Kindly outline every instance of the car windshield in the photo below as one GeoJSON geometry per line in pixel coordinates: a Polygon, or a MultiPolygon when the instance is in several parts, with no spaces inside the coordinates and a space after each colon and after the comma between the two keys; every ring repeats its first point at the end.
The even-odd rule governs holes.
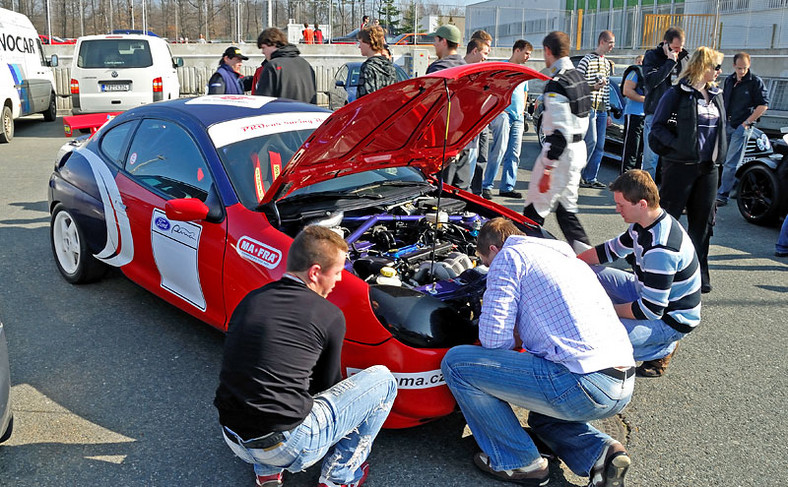
{"type": "Polygon", "coordinates": [[[144,68],[152,66],[152,57],[148,41],[140,39],[99,39],[83,41],[80,46],[77,63],[80,68],[104,68],[108,69],[129,68],[144,68]]]}
{"type": "MultiPolygon", "coordinates": [[[[313,128],[303,130],[282,132],[234,142],[218,149],[218,153],[239,199],[246,208],[255,209],[263,199],[267,190],[305,140],[311,135],[313,128]]],[[[288,194],[287,198],[295,201],[326,196],[339,199],[346,194],[350,198],[358,198],[368,189],[401,184],[409,185],[423,183],[425,179],[421,172],[415,169],[406,167],[377,169],[335,178],[298,189],[288,194]]]]}

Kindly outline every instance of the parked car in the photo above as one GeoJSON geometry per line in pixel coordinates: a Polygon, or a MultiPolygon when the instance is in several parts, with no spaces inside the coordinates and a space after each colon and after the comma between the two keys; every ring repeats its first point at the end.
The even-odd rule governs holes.
{"type": "Polygon", "coordinates": [[[426,33],[406,33],[398,36],[393,39],[390,43],[392,45],[433,45],[434,36],[426,33]]]}
{"type": "MultiPolygon", "coordinates": [[[[356,100],[359,83],[360,69],[362,62],[349,62],[341,66],[335,75],[333,86],[330,87],[328,92],[329,100],[329,106],[333,111],[356,100]]],[[[407,73],[399,66],[395,64],[395,69],[397,73],[397,82],[409,79],[407,73]]]]}
{"type": "Polygon", "coordinates": [[[10,393],[10,372],[7,343],[4,327],[2,322],[0,322],[0,444],[9,439],[13,430],[13,413],[11,408],[10,393]]]}
{"type": "Polygon", "coordinates": [[[771,225],[781,217],[785,217],[788,212],[788,127],[782,127],[783,137],[770,142],[766,135],[755,128],[752,137],[748,140],[745,155],[741,164],[737,167],[736,175],[739,180],[737,192],[737,202],[740,213],[749,222],[760,225],[771,225]]]}
{"type": "Polygon", "coordinates": [[[250,291],[282,277],[291,240],[305,225],[320,224],[341,233],[351,247],[343,277],[328,298],[343,310],[348,324],[341,361],[345,376],[374,364],[386,365],[398,380],[399,391],[387,427],[410,427],[454,412],[455,402],[441,374],[440,362],[450,346],[475,342],[486,271],[475,256],[475,237],[484,220],[506,215],[529,235],[550,238],[549,234],[521,214],[447,185],[440,188],[435,177],[446,157],[457,153],[507,106],[517,82],[544,76],[529,68],[509,63],[482,63],[449,69],[384,88],[332,113],[314,105],[262,97],[219,95],[169,101],[135,108],[115,117],[89,138],[62,147],[48,189],[53,257],[64,279],[76,284],[99,279],[107,266],[119,267],[128,278],[161,298],[214,327],[224,331],[236,305],[250,291]],[[447,89],[461,111],[451,110],[447,128],[447,89]],[[488,88],[484,98],[477,96],[482,87],[488,88]]]}
{"type": "Polygon", "coordinates": [[[65,39],[55,36],[51,36],[43,35],[39,34],[39,38],[44,45],[61,45],[76,44],[76,39],[74,38],[65,39]]]}
{"type": "Polygon", "coordinates": [[[173,57],[168,43],[162,38],[137,34],[113,34],[80,37],[75,47],[70,87],[73,114],[115,112],[158,101],[178,98],[180,89],[176,68],[183,65],[183,59],[173,57]]]}

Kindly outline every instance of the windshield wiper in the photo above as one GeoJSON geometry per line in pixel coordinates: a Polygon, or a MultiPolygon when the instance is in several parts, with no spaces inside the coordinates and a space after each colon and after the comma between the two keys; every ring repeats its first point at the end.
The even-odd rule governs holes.
{"type": "Polygon", "coordinates": [[[431,186],[429,182],[421,181],[413,181],[391,180],[386,180],[382,181],[379,181],[355,188],[352,192],[356,192],[383,186],[400,187],[420,187],[431,186]]]}
{"type": "Polygon", "coordinates": [[[287,204],[294,202],[309,200],[336,199],[382,199],[384,196],[377,194],[359,194],[342,191],[324,191],[326,192],[308,193],[295,195],[287,197],[278,202],[287,204]]]}

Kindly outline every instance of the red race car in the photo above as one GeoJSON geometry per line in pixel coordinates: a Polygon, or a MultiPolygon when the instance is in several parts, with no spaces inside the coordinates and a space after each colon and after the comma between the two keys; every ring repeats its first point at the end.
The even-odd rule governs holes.
{"type": "Polygon", "coordinates": [[[52,249],[59,271],[72,284],[99,279],[108,265],[119,267],[128,278],[184,311],[223,331],[234,309],[246,293],[282,276],[291,239],[306,225],[317,224],[332,228],[346,239],[350,248],[345,274],[328,298],[346,314],[347,330],[342,356],[345,375],[377,363],[387,366],[398,380],[399,393],[386,427],[410,427],[451,413],[456,405],[441,375],[440,362],[449,346],[477,341],[477,322],[487,271],[475,257],[475,236],[485,220],[501,215],[511,218],[528,234],[552,238],[541,228],[511,210],[439,182],[433,175],[509,104],[511,92],[520,82],[545,76],[512,63],[483,63],[454,68],[392,85],[364,97],[333,113],[312,105],[273,98],[219,95],[169,101],[142,106],[117,115],[87,140],[71,142],[62,148],[49,183],[52,249]]]}

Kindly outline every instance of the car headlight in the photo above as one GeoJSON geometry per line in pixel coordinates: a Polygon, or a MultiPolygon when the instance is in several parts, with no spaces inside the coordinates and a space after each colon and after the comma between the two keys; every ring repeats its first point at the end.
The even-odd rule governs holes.
{"type": "Polygon", "coordinates": [[[756,140],[756,145],[759,151],[766,151],[771,149],[771,145],[769,140],[766,134],[762,133],[756,140]]]}

